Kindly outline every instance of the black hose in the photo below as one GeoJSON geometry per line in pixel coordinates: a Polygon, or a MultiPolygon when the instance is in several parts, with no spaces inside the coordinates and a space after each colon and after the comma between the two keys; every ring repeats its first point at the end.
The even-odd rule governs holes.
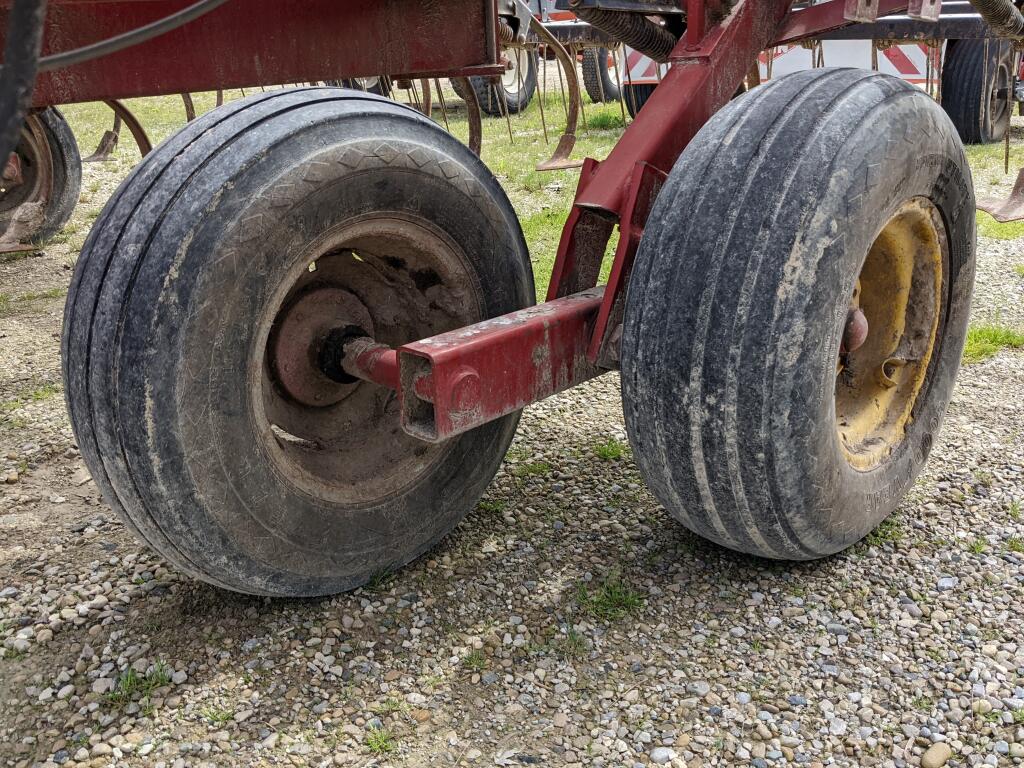
{"type": "Polygon", "coordinates": [[[66,67],[111,54],[166,33],[178,28],[224,4],[228,0],[200,0],[186,8],[143,26],[86,46],[47,56],[39,60],[39,71],[44,72],[66,67]]]}
{"type": "Polygon", "coordinates": [[[672,33],[638,13],[605,10],[579,5],[580,0],[571,0],[569,7],[577,17],[609,35],[616,40],[622,42],[659,63],[667,62],[670,54],[679,41],[672,33]]]}
{"type": "Polygon", "coordinates": [[[971,3],[986,22],[998,36],[1010,38],[1024,38],[1024,17],[1011,0],[971,0],[971,3]]]}
{"type": "Polygon", "coordinates": [[[9,154],[17,144],[22,128],[25,115],[30,105],[39,57],[46,10],[46,0],[15,0],[8,19],[3,65],[0,69],[0,164],[5,163],[9,154]]]}

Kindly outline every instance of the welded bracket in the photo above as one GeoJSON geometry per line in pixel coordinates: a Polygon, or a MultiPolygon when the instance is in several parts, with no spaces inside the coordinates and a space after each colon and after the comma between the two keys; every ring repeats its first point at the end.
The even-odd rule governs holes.
{"type": "Polygon", "coordinates": [[[876,0],[845,0],[844,11],[844,19],[857,22],[874,22],[878,15],[878,4],[876,0]]]}
{"type": "Polygon", "coordinates": [[[587,360],[587,349],[604,290],[598,287],[406,345],[398,349],[402,428],[410,435],[429,442],[438,442],[487,423],[598,375],[602,371],[587,360]]]}
{"type": "Polygon", "coordinates": [[[907,15],[911,18],[916,20],[934,22],[938,20],[940,15],[941,10],[942,0],[910,0],[908,4],[907,15]]]}

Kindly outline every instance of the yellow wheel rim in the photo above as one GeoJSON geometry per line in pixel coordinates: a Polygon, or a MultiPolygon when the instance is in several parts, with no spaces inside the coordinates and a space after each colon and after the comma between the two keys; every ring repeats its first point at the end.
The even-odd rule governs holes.
{"type": "Polygon", "coordinates": [[[851,351],[841,351],[835,389],[836,422],[842,448],[850,465],[859,470],[869,470],[884,462],[904,439],[907,427],[913,419],[914,407],[922,390],[936,341],[941,305],[943,265],[947,249],[944,223],[936,208],[927,198],[914,198],[902,205],[879,232],[864,261],[851,302],[851,313],[859,308],[867,322],[868,332],[862,344],[851,351]]]}

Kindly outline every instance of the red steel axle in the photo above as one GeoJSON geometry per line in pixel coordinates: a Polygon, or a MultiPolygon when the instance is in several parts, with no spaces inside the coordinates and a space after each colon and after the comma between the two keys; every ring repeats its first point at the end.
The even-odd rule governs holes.
{"type": "Polygon", "coordinates": [[[398,391],[401,404],[402,426],[407,433],[429,442],[439,442],[520,409],[529,404],[569,388],[599,374],[601,370],[587,360],[587,349],[605,288],[601,287],[521,310],[393,349],[378,344],[368,337],[357,338],[344,345],[342,367],[348,374],[398,391]]]}

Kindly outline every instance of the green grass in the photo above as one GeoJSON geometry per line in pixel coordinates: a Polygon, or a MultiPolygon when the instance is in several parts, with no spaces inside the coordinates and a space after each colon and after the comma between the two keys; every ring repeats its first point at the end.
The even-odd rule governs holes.
{"type": "Polygon", "coordinates": [[[968,364],[980,362],[993,356],[1001,349],[1009,348],[1018,349],[1024,347],[1024,333],[1011,328],[995,325],[970,326],[963,355],[963,361],[968,364]]]}
{"type": "Polygon", "coordinates": [[[1024,264],[1019,264],[1014,266],[1014,272],[1020,277],[1024,278],[1024,264]]]}
{"type": "Polygon", "coordinates": [[[21,407],[32,402],[39,402],[50,398],[58,394],[62,391],[60,385],[53,383],[47,383],[19,393],[15,398],[7,401],[0,402],[0,413],[9,412],[21,407]]]}
{"type": "Polygon", "coordinates": [[[552,468],[550,464],[544,461],[535,461],[531,462],[527,462],[515,465],[511,470],[513,475],[520,478],[532,476],[542,476],[547,474],[552,468]]]}
{"type": "Polygon", "coordinates": [[[478,672],[482,671],[486,668],[487,664],[486,656],[482,650],[476,649],[463,656],[462,665],[466,668],[474,672],[478,672]]]}
{"type": "Polygon", "coordinates": [[[622,457],[626,449],[626,445],[620,441],[614,438],[608,438],[606,441],[595,446],[594,452],[597,457],[607,461],[618,459],[622,457]]]}
{"type": "Polygon", "coordinates": [[[589,648],[589,644],[585,637],[571,627],[565,635],[560,635],[553,641],[552,645],[554,652],[564,659],[569,660],[579,660],[584,658],[589,648]]]}
{"type": "Polygon", "coordinates": [[[482,500],[478,503],[478,507],[483,511],[491,513],[501,513],[505,508],[505,503],[500,500],[482,500]]]}
{"type": "Polygon", "coordinates": [[[1024,221],[999,222],[983,211],[977,211],[976,218],[978,235],[994,239],[1011,240],[1024,237],[1024,221]]]}
{"type": "Polygon", "coordinates": [[[391,569],[383,569],[372,576],[370,581],[362,588],[369,592],[382,592],[388,590],[396,575],[391,569]]]}
{"type": "Polygon", "coordinates": [[[373,755],[382,755],[394,752],[397,748],[397,743],[390,731],[384,728],[370,728],[366,735],[365,742],[368,749],[373,755]]]}
{"type": "Polygon", "coordinates": [[[219,727],[233,720],[235,712],[229,709],[215,706],[211,706],[200,709],[200,713],[205,720],[212,725],[219,727]]]}
{"type": "Polygon", "coordinates": [[[986,552],[988,548],[987,542],[979,537],[972,540],[967,546],[968,551],[974,554],[982,554],[986,552]]]}
{"type": "Polygon", "coordinates": [[[1006,546],[1009,551],[1017,553],[1024,553],[1024,538],[1015,536],[1008,539],[1006,546]]]}
{"type": "Polygon", "coordinates": [[[148,699],[154,690],[170,683],[171,679],[171,672],[165,663],[159,661],[145,674],[141,675],[132,668],[125,670],[118,678],[113,689],[106,694],[106,698],[110,703],[121,704],[129,702],[137,695],[143,698],[148,699]]]}
{"type": "Polygon", "coordinates": [[[866,543],[871,546],[881,546],[887,543],[897,543],[903,539],[904,533],[899,519],[896,515],[892,515],[881,522],[874,530],[869,533],[865,539],[866,543]]]}
{"type": "Polygon", "coordinates": [[[374,706],[373,711],[378,714],[384,715],[393,714],[397,712],[403,711],[406,707],[405,703],[400,699],[393,696],[389,696],[379,703],[374,706]]]}
{"type": "Polygon", "coordinates": [[[1008,513],[1011,518],[1018,521],[1021,517],[1021,502],[1014,500],[1009,503],[1008,509],[1008,513]]]}
{"type": "Polygon", "coordinates": [[[598,619],[606,621],[615,621],[634,613],[642,607],[644,601],[640,594],[624,581],[618,571],[614,570],[594,586],[589,587],[585,584],[581,584],[577,587],[576,598],[579,607],[586,613],[598,619]]]}
{"type": "Polygon", "coordinates": [[[15,300],[18,302],[29,302],[46,299],[61,298],[67,294],[67,287],[55,287],[42,291],[25,293],[18,296],[15,300]]]}
{"type": "MultiPolygon", "coordinates": [[[[1019,149],[1024,138],[1024,131],[1018,126],[1012,126],[1011,131],[1010,176],[1004,172],[1004,156],[1005,148],[1003,142],[984,145],[976,145],[964,146],[978,190],[978,197],[996,197],[1008,193],[1010,184],[1016,173],[1016,169],[1024,162],[1019,149]],[[988,184],[996,184],[1006,189],[1006,193],[985,191],[988,184]]],[[[999,223],[988,214],[978,210],[977,215],[978,234],[985,237],[1001,239],[1013,239],[1024,237],[1024,222],[999,223]]]]}

